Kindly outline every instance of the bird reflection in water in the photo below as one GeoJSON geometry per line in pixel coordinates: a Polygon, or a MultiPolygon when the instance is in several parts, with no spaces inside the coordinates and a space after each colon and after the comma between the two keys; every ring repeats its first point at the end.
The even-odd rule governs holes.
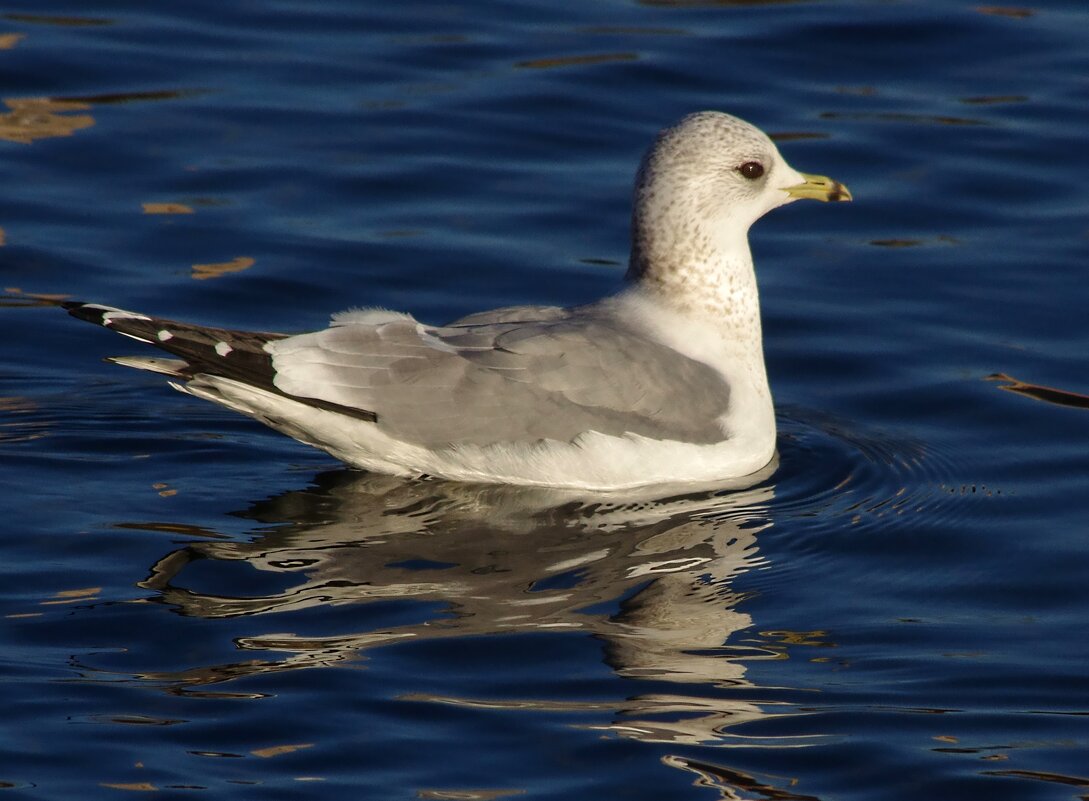
{"type": "Polygon", "coordinates": [[[191,543],[159,559],[141,586],[155,592],[150,601],[166,604],[184,616],[218,619],[393,600],[422,601],[428,619],[371,630],[347,631],[328,636],[274,634],[236,638],[238,648],[262,654],[258,659],[139,675],[176,693],[219,696],[246,695],[222,691],[234,679],[261,673],[341,664],[383,644],[536,631],[585,632],[602,640],[607,664],[621,677],[667,682],[675,692],[654,692],[603,702],[453,698],[417,693],[406,700],[488,707],[612,710],[610,722],[592,728],[646,741],[695,744],[719,741],[728,727],[769,716],[766,706],[739,699],[728,689],[752,687],[745,678],[747,660],[781,657],[775,650],[725,644],[734,634],[753,626],[730,580],[759,564],[756,535],[771,525],[768,508],[775,487],[769,482],[775,463],[731,488],[697,492],[687,489],[665,498],[573,495],[566,491],[425,481],[340,471],[319,476],[314,486],[257,503],[240,515],[261,524],[249,540],[225,539],[191,543]],[[219,594],[187,588],[187,567],[199,560],[239,563],[264,575],[279,574],[278,590],[258,595],[219,594]]]}

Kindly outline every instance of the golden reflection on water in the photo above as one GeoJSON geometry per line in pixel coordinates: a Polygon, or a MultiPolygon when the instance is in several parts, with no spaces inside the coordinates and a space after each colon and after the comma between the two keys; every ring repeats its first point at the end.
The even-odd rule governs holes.
{"type": "Polygon", "coordinates": [[[41,606],[62,605],[77,603],[85,603],[96,600],[102,591],[102,587],[89,587],[76,589],[57,591],[51,599],[39,602],[41,606]]]}
{"type": "Polygon", "coordinates": [[[86,111],[92,107],[87,103],[75,100],[59,100],[51,98],[6,98],[2,101],[9,107],[9,112],[0,114],[0,139],[27,144],[42,138],[69,136],[74,132],[94,125],[95,119],[90,114],[70,114],[76,111],[86,111]]]}
{"type": "Polygon", "coordinates": [[[19,33],[2,33],[0,36],[0,50],[8,50],[14,48],[25,36],[25,34],[19,33]]]}
{"type": "Polygon", "coordinates": [[[302,744],[281,745],[251,750],[251,754],[260,758],[266,759],[311,748],[315,745],[312,743],[304,743],[302,744]]]}
{"type": "Polygon", "coordinates": [[[68,294],[35,293],[25,292],[17,287],[4,287],[0,296],[0,307],[17,308],[38,308],[48,306],[58,306],[61,302],[70,298],[68,294]]]}
{"type": "Polygon", "coordinates": [[[179,203],[161,202],[147,202],[142,204],[142,210],[144,214],[153,215],[162,215],[193,214],[194,210],[191,206],[179,203]]]}
{"type": "Polygon", "coordinates": [[[191,277],[195,280],[204,280],[221,277],[226,274],[247,270],[255,264],[255,259],[251,257],[241,256],[224,263],[200,264],[192,265],[192,272],[191,277]]]}
{"type": "Polygon", "coordinates": [[[1032,9],[1020,7],[994,6],[979,6],[974,9],[979,13],[997,16],[1002,16],[1014,19],[1025,19],[1033,16],[1036,12],[1032,9]]]}
{"type": "Polygon", "coordinates": [[[4,98],[3,101],[11,111],[0,114],[0,139],[27,144],[39,139],[68,136],[76,131],[88,128],[95,124],[95,118],[89,114],[71,114],[77,111],[88,111],[95,105],[102,105],[175,99],[200,93],[193,90],[159,90],[127,93],[114,93],[77,97],[4,98]]]}
{"type": "Polygon", "coordinates": [[[159,787],[151,783],[145,782],[123,783],[110,783],[104,782],[99,784],[103,788],[134,792],[155,792],[159,790],[159,787]]]}

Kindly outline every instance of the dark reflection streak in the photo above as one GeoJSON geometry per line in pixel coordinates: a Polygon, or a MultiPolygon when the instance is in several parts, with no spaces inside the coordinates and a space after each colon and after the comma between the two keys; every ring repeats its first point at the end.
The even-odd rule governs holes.
{"type": "Polygon", "coordinates": [[[639,58],[637,54],[629,52],[612,53],[579,55],[549,57],[517,62],[514,67],[525,69],[548,69],[573,66],[588,66],[607,63],[633,61],[639,58]]]}
{"type": "Polygon", "coordinates": [[[740,790],[749,793],[756,793],[761,797],[775,801],[821,801],[817,796],[797,794],[760,781],[751,775],[743,772],[705,762],[677,756],[671,755],[662,758],[663,764],[695,773],[700,777],[694,785],[720,790],[726,800],[739,798],[734,791],[740,790]]]}
{"type": "Polygon", "coordinates": [[[61,97],[53,97],[52,100],[60,102],[86,103],[96,105],[119,104],[134,102],[169,100],[193,97],[212,92],[207,89],[181,89],[179,90],[166,90],[120,93],[108,93],[96,95],[61,97]]]}
{"type": "Polygon", "coordinates": [[[627,26],[587,26],[574,29],[576,33],[588,35],[620,35],[624,36],[637,35],[657,35],[662,36],[685,35],[688,31],[678,28],[627,26]]]}
{"type": "Polygon", "coordinates": [[[848,119],[853,120],[874,120],[920,124],[937,124],[953,126],[980,126],[989,125],[987,121],[978,119],[948,116],[944,115],[931,115],[885,112],[824,112],[819,115],[821,119],[834,120],[848,119]]]}
{"type": "Polygon", "coordinates": [[[729,7],[743,7],[781,5],[802,2],[806,2],[810,0],[639,0],[640,5],[645,5],[655,7],[696,8],[729,7]]]}
{"type": "Polygon", "coordinates": [[[3,15],[4,19],[12,21],[33,24],[53,25],[67,27],[82,27],[103,26],[115,24],[115,20],[102,18],[46,15],[9,12],[3,15]]]}
{"type": "Polygon", "coordinates": [[[1064,716],[1089,717],[1089,711],[1057,710],[1026,710],[1025,714],[1040,715],[1055,715],[1064,716]]]}
{"type": "Polygon", "coordinates": [[[829,707],[817,705],[801,706],[795,708],[800,713],[831,713],[839,711],[872,711],[914,714],[941,715],[962,713],[966,710],[956,708],[936,708],[914,707],[904,707],[885,705],[869,705],[829,707]]]}
{"type": "Polygon", "coordinates": [[[1089,396],[1051,387],[1024,382],[1002,373],[998,373],[985,377],[989,381],[1001,381],[1010,383],[997,387],[1002,390],[1022,395],[1051,404],[1075,408],[1089,408],[1089,396]]]}
{"type": "Polygon", "coordinates": [[[1005,770],[983,771],[983,775],[1016,778],[1024,778],[1079,787],[1089,787],[1089,779],[1047,772],[1011,769],[1005,770]]]}
{"type": "Polygon", "coordinates": [[[960,102],[967,105],[985,105],[1008,104],[1025,103],[1029,101],[1029,96],[1025,95],[997,95],[995,96],[981,96],[960,98],[960,102]]]}
{"type": "Polygon", "coordinates": [[[158,522],[147,521],[149,522],[118,522],[113,524],[114,528],[126,530],[148,531],[178,535],[193,536],[211,539],[229,539],[228,536],[204,527],[180,523],[158,522]]]}
{"type": "Polygon", "coordinates": [[[831,135],[821,132],[789,132],[773,133],[769,134],[770,138],[776,142],[785,142],[820,139],[829,139],[831,135]]]}
{"type": "Polygon", "coordinates": [[[185,565],[194,560],[200,558],[191,548],[185,548],[168,554],[151,566],[149,577],[137,584],[142,588],[158,591],[165,590],[168,586],[170,577],[178,573],[185,565]]]}
{"type": "Polygon", "coordinates": [[[611,702],[597,701],[565,701],[551,700],[547,701],[531,700],[480,700],[461,698],[446,697],[422,693],[411,693],[398,696],[398,700],[442,704],[460,707],[486,709],[531,709],[553,711],[580,712],[610,710],[616,705],[611,702]]]}

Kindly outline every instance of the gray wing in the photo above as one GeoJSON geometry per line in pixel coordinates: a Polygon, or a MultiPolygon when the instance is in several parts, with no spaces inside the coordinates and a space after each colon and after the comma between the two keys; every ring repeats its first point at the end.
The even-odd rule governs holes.
{"type": "Polygon", "coordinates": [[[375,413],[378,427],[393,438],[431,448],[549,440],[569,441],[589,430],[612,435],[631,433],[654,438],[700,443],[721,441],[724,432],[716,421],[727,409],[729,388],[715,371],[639,334],[611,316],[549,307],[523,307],[473,315],[446,327],[429,327],[403,316],[375,324],[345,322],[322,331],[269,342],[276,387],[285,394],[375,413]]]}
{"type": "Polygon", "coordinates": [[[569,319],[585,311],[582,307],[570,308],[551,306],[510,306],[474,313],[450,323],[446,327],[463,327],[475,325],[484,325],[496,323],[519,323],[550,322],[569,319]]]}

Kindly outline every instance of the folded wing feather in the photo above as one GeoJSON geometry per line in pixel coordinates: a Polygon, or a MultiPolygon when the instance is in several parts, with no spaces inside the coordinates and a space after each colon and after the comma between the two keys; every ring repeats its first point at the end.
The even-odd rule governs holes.
{"type": "Polygon", "coordinates": [[[633,434],[659,439],[711,444],[724,438],[718,419],[727,411],[729,388],[717,372],[641,335],[611,315],[590,310],[525,307],[475,315],[444,327],[428,327],[404,316],[374,325],[345,321],[321,331],[269,342],[264,348],[271,354],[276,387],[285,394],[375,412],[378,426],[391,437],[430,448],[550,439],[569,442],[588,430],[613,435],[633,434]]]}

